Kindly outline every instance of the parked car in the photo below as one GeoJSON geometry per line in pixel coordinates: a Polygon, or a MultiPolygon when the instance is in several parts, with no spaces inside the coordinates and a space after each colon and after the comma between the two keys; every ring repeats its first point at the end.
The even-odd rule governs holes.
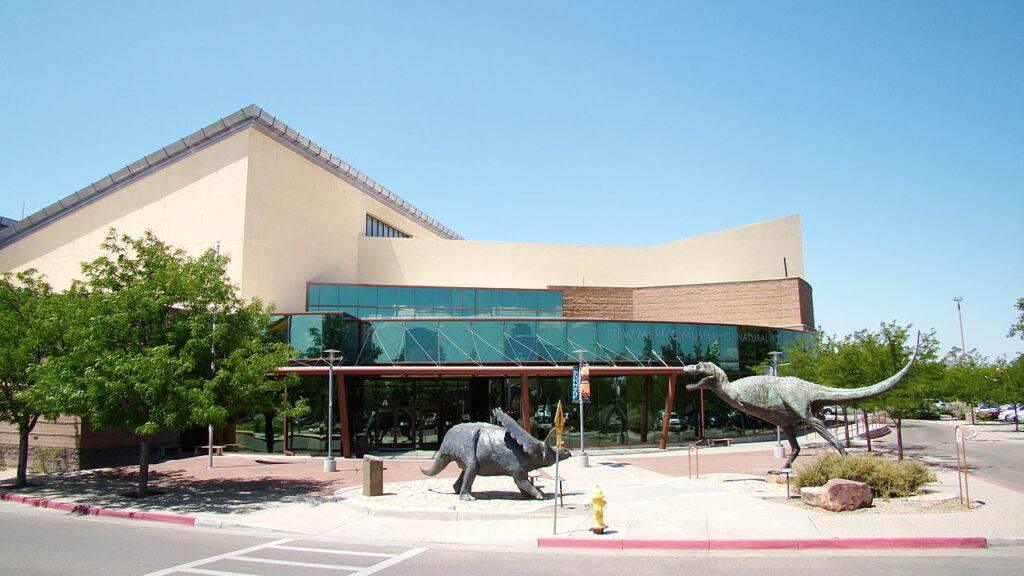
{"type": "Polygon", "coordinates": [[[976,418],[980,420],[995,420],[1002,410],[1000,406],[996,404],[979,404],[975,409],[976,418]]]}
{"type": "MultiPolygon", "coordinates": [[[[668,419],[668,427],[670,431],[678,432],[684,429],[683,423],[676,412],[670,412],[668,419]]],[[[662,429],[665,416],[665,411],[659,411],[655,419],[655,429],[662,429]]]]}
{"type": "Polygon", "coordinates": [[[1016,418],[1019,421],[1024,422],[1024,406],[1018,405],[1015,409],[1014,405],[1004,405],[999,413],[997,417],[998,420],[1006,422],[1014,422],[1016,418]]]}

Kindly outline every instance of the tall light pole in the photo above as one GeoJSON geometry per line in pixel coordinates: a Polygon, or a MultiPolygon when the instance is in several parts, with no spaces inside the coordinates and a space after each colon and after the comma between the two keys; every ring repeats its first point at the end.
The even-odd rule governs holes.
{"type": "Polygon", "coordinates": [[[336,472],[336,463],[332,454],[333,432],[332,411],[333,413],[333,392],[334,368],[336,356],[339,352],[338,350],[330,349],[322,351],[327,355],[327,360],[329,368],[327,407],[327,455],[324,461],[324,472],[336,472]]]}
{"type": "Polygon", "coordinates": [[[966,349],[965,345],[963,327],[961,307],[961,301],[963,301],[963,297],[957,296],[952,299],[956,302],[958,315],[959,325],[961,340],[961,354],[962,360],[966,358],[966,349]]]}
{"type": "MultiPolygon", "coordinates": [[[[957,296],[952,299],[956,302],[957,308],[959,325],[961,340],[961,362],[966,364],[966,349],[963,328],[961,305],[963,298],[962,296],[957,296]]],[[[971,403],[968,403],[967,420],[969,424],[975,424],[975,418],[974,405],[972,401],[971,403]]]]}

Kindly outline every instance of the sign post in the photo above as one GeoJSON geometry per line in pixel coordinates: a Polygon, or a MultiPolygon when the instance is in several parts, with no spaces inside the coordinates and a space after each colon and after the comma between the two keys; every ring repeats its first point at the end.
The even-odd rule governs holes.
{"type": "Polygon", "coordinates": [[[559,474],[560,452],[562,448],[562,438],[565,422],[564,412],[562,402],[559,401],[554,418],[554,423],[556,434],[556,445],[555,449],[556,453],[555,468],[555,497],[556,501],[553,507],[553,534],[557,535],[557,525],[558,509],[562,502],[562,479],[559,474]]]}

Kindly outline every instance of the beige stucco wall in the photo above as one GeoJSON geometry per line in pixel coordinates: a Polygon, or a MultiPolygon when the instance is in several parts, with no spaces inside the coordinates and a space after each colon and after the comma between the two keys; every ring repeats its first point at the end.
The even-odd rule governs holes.
{"type": "Polygon", "coordinates": [[[624,287],[667,286],[760,280],[804,276],[799,215],[792,216],[648,247],[620,247],[444,240],[414,219],[368,195],[324,167],[252,126],[192,153],[42,227],[0,251],[0,271],[39,268],[59,290],[80,276],[80,263],[98,256],[100,243],[111,226],[136,237],[148,228],[165,241],[197,255],[220,241],[222,251],[232,258],[229,272],[246,298],[256,296],[286,312],[305,311],[305,283],[314,282],[517,288],[545,288],[551,285],[624,287]],[[409,239],[363,237],[367,212],[414,237],[409,239]]]}
{"type": "Polygon", "coordinates": [[[0,250],[0,271],[14,271],[35,268],[44,273],[56,289],[66,288],[74,278],[82,278],[80,264],[100,255],[100,246],[110,227],[136,237],[150,229],[162,240],[197,255],[221,241],[222,251],[231,254],[233,259],[229,272],[236,281],[241,279],[242,248],[249,137],[245,131],[183,158],[100,199],[81,207],[0,250]]]}
{"type": "MultiPolygon", "coordinates": [[[[305,282],[358,282],[359,239],[365,232],[365,218],[367,213],[414,237],[404,242],[419,243],[418,237],[437,237],[434,233],[416,221],[379,201],[259,131],[249,130],[251,134],[248,194],[245,223],[245,252],[243,297],[257,296],[276,305],[278,310],[292,312],[305,310],[305,282]]],[[[437,239],[440,244],[454,244],[459,242],[437,239]]]]}
{"type": "Polygon", "coordinates": [[[377,284],[527,288],[544,288],[551,285],[612,286],[632,287],[743,281],[804,276],[800,215],[786,217],[649,247],[616,247],[520,243],[360,238],[358,278],[352,282],[377,284]]]}

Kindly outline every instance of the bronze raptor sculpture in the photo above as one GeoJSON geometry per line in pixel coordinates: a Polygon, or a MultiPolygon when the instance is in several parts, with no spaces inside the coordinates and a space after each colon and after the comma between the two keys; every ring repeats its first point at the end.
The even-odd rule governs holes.
{"type": "Polygon", "coordinates": [[[824,422],[815,415],[824,406],[852,403],[878,396],[890,390],[906,376],[917,357],[916,349],[913,357],[902,369],[890,378],[870,386],[848,389],[829,387],[809,382],[796,377],[758,376],[743,377],[731,383],[722,368],[710,362],[702,362],[684,368],[685,373],[703,376],[698,382],[687,386],[688,391],[703,389],[712,391],[730,405],[746,413],[778,426],[785,432],[792,449],[791,453],[783,468],[789,468],[800,452],[794,428],[797,424],[806,423],[843,455],[847,454],[837,439],[829,432],[824,422]]]}

